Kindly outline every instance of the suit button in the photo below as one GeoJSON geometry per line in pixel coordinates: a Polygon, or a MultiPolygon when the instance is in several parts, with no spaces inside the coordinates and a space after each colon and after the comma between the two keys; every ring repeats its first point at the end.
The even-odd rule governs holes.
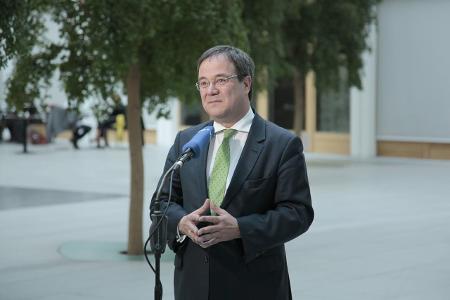
{"type": "Polygon", "coordinates": [[[208,256],[205,256],[204,260],[205,264],[208,264],[209,263],[209,259],[208,256]]]}

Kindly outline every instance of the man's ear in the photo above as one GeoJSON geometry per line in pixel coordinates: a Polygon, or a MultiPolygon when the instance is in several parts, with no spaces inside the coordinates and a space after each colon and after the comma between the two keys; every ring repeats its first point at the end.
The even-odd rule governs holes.
{"type": "Polygon", "coordinates": [[[243,80],[244,85],[247,91],[248,92],[249,92],[252,86],[252,78],[250,76],[246,76],[243,80]]]}

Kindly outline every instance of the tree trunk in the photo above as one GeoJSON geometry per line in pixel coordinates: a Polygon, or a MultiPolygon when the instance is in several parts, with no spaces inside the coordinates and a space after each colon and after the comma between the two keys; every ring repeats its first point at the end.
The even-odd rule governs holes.
{"type": "Polygon", "coordinates": [[[304,80],[305,82],[304,74],[300,70],[296,70],[294,74],[293,82],[294,92],[294,117],[293,128],[295,133],[300,137],[303,128],[304,120],[305,97],[304,88],[304,80]]]}
{"type": "Polygon", "coordinates": [[[127,81],[128,101],[127,114],[128,134],[131,171],[130,194],[129,227],[128,230],[128,246],[127,253],[130,255],[138,255],[143,254],[143,203],[144,181],[143,159],[141,133],[141,111],[140,90],[141,76],[140,69],[138,64],[132,64],[128,72],[127,81]]]}

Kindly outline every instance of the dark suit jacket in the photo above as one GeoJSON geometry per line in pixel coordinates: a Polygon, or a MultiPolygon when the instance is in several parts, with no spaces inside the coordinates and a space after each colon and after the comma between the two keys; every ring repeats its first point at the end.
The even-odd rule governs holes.
{"type": "MultiPolygon", "coordinates": [[[[182,217],[200,207],[208,196],[206,180],[206,167],[208,148],[201,152],[200,156],[186,163],[179,172],[175,173],[173,180],[172,197],[168,210],[168,245],[176,253],[174,282],[175,288],[175,300],[236,300],[241,299],[276,300],[291,299],[291,294],[284,243],[304,233],[309,227],[314,217],[301,140],[296,136],[255,114],[247,140],[221,207],[237,218],[242,238],[217,244],[204,250],[187,238],[182,244],[176,243],[176,228],[182,217]]],[[[182,146],[186,143],[202,128],[212,123],[208,122],[182,131],[177,136],[167,158],[165,170],[169,168],[180,155],[182,146]]],[[[162,200],[167,201],[168,191],[168,183],[163,188],[162,200]]]]}

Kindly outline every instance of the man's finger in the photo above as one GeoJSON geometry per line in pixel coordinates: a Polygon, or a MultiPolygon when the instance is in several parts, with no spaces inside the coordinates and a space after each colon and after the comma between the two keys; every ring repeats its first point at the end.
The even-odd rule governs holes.
{"type": "Polygon", "coordinates": [[[217,243],[216,241],[218,240],[215,238],[213,238],[209,240],[198,244],[203,248],[207,248],[217,243]]]}
{"type": "Polygon", "coordinates": [[[198,221],[198,216],[194,217],[196,216],[187,215],[181,219],[179,226],[179,231],[180,229],[181,233],[188,235],[190,231],[196,235],[198,234],[198,228],[197,228],[193,219],[197,219],[198,221]]]}
{"type": "Polygon", "coordinates": [[[216,205],[212,202],[210,202],[210,209],[218,215],[222,215],[227,214],[229,213],[227,212],[223,209],[216,205]]]}
{"type": "Polygon", "coordinates": [[[199,218],[199,222],[208,222],[214,224],[218,224],[220,222],[220,218],[217,216],[202,216],[199,218]]]}
{"type": "Polygon", "coordinates": [[[190,223],[188,223],[187,226],[189,231],[195,234],[196,235],[198,235],[198,229],[194,224],[190,223]]]}
{"type": "Polygon", "coordinates": [[[204,243],[213,239],[214,238],[215,238],[214,234],[205,234],[201,236],[198,236],[200,237],[196,240],[200,243],[204,243]]]}
{"type": "Polygon", "coordinates": [[[199,246],[205,249],[209,247],[211,245],[204,243],[199,243],[199,246]]]}
{"type": "Polygon", "coordinates": [[[199,228],[198,235],[201,236],[205,234],[212,233],[219,231],[219,226],[215,225],[210,225],[212,226],[207,226],[200,229],[199,228]]]}
{"type": "Polygon", "coordinates": [[[202,206],[193,212],[194,213],[200,215],[204,213],[205,212],[210,209],[210,200],[208,199],[206,199],[202,206]]]}

